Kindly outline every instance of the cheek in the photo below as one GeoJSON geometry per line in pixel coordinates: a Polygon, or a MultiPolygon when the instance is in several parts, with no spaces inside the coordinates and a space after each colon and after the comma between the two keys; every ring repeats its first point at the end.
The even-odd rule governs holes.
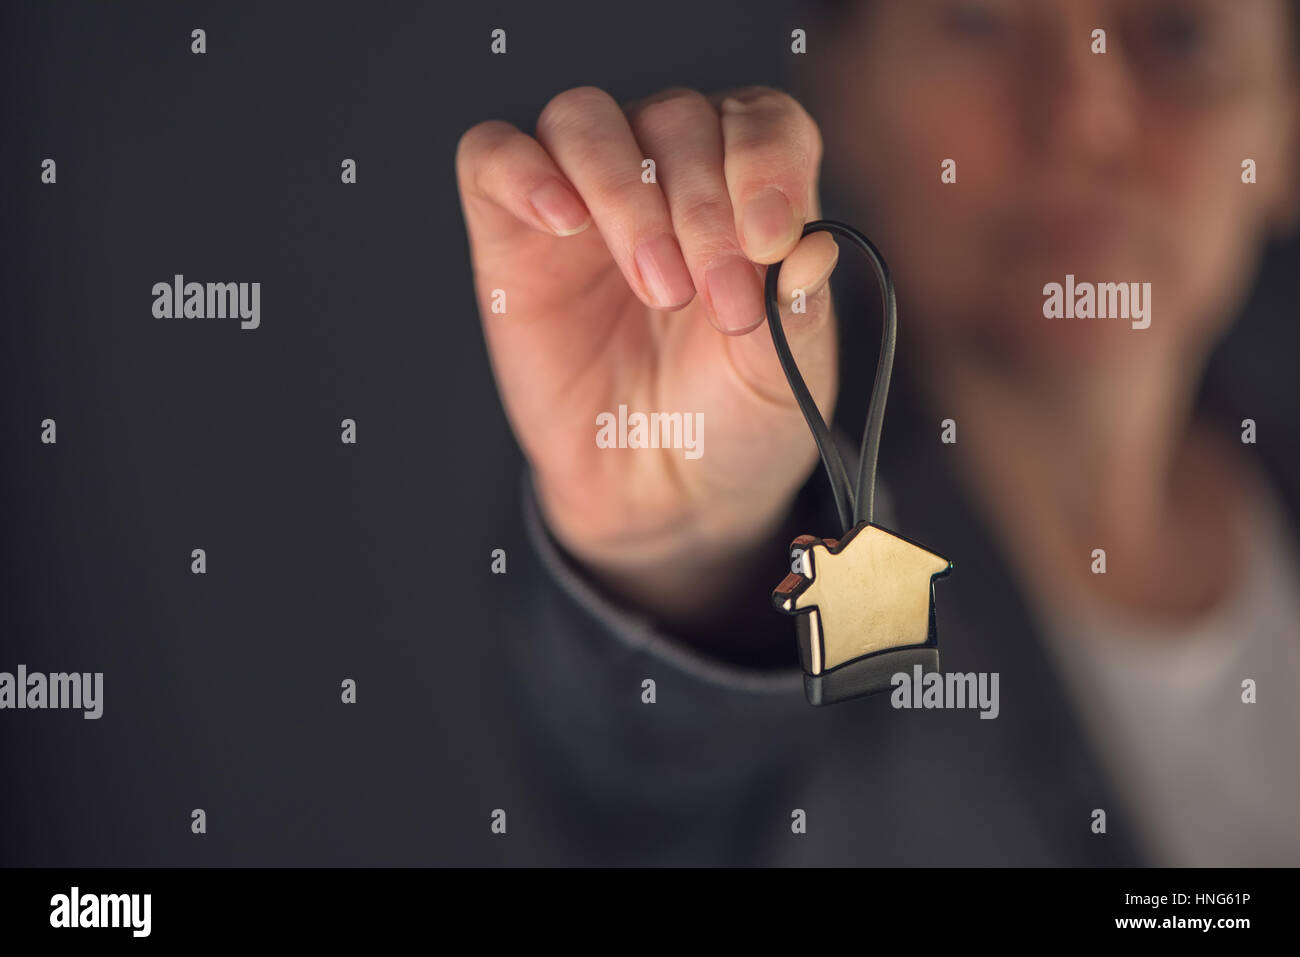
{"type": "Polygon", "coordinates": [[[971,88],[956,96],[952,84],[916,85],[877,107],[876,120],[856,126],[854,155],[865,159],[850,182],[860,205],[871,212],[869,227],[892,270],[901,296],[915,303],[924,320],[946,325],[975,322],[972,300],[989,292],[999,265],[987,240],[1001,200],[1017,187],[1017,162],[1006,99],[990,88],[971,88]],[[944,176],[946,160],[952,160],[950,176],[944,176]]]}
{"type": "Polygon", "coordinates": [[[1252,264],[1265,231],[1268,208],[1280,194],[1288,169],[1274,111],[1261,107],[1216,114],[1203,111],[1197,115],[1153,117],[1142,140],[1149,160],[1142,199],[1150,233],[1148,240],[1149,259],[1144,265],[1161,288],[1161,297],[1182,321],[1210,335],[1231,320],[1229,316],[1253,278],[1252,264]],[[1242,161],[1254,159],[1256,183],[1243,183],[1242,161]]]}

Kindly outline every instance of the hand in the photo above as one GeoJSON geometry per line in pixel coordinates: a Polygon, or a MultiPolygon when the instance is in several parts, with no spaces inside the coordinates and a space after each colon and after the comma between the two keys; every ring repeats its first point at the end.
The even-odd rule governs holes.
{"type": "Polygon", "coordinates": [[[827,283],[839,250],[825,231],[799,238],[804,223],[821,217],[817,186],[823,144],[816,123],[789,94],[756,86],[710,95],[676,87],[623,107],[596,87],[578,87],[556,95],[540,113],[534,137],[498,119],[479,123],[461,136],[455,160],[478,301],[495,377],[515,434],[532,468],[540,506],[551,532],[572,556],[619,596],[675,623],[696,620],[741,577],[757,546],[774,533],[817,458],[815,447],[779,365],[764,316],[763,281],[766,265],[783,260],[778,288],[786,334],[803,374],[828,421],[835,394],[835,321],[827,283]],[[630,412],[703,414],[702,455],[688,459],[683,448],[598,448],[597,416],[622,405],[630,412]],[[803,289],[807,313],[791,314],[791,295],[803,289]],[[657,182],[643,182],[643,159],[653,159],[657,182]],[[505,313],[493,313],[494,290],[505,291],[505,313]]]}

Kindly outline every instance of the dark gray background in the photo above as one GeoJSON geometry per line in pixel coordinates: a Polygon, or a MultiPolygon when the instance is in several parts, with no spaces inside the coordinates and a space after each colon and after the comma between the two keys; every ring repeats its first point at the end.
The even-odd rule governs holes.
{"type": "MultiPolygon", "coordinates": [[[[785,84],[789,33],[805,9],[791,3],[243,4],[222,3],[4,4],[0,9],[0,92],[4,106],[0,223],[5,253],[0,362],[4,394],[0,670],[104,671],[104,718],[57,711],[0,712],[0,864],[355,864],[493,863],[511,860],[511,846],[488,833],[488,811],[522,797],[502,792],[509,752],[490,747],[502,648],[492,611],[510,602],[510,579],[489,574],[491,548],[525,549],[516,508],[520,461],[495,392],[477,318],[452,162],[458,136],[473,123],[495,116],[530,130],[547,99],[572,85],[598,84],[622,101],[672,84],[711,89],[747,83],[785,84]],[[153,319],[151,286],[179,272],[196,281],[261,281],[262,328],[243,332],[236,321],[153,319]],[[508,30],[509,54],[489,56],[489,31],[508,30]],[[339,443],[341,418],[358,420],[359,445],[339,443]],[[209,835],[190,834],[190,809],[207,809],[209,835]],[[342,678],[358,680],[358,705],[339,704],[342,678]],[[58,445],[39,443],[39,422],[58,419],[58,445]],[[342,158],[358,160],[358,185],[338,182],[342,158]],[[58,160],[57,186],[38,182],[43,158],[58,160]],[[208,575],[189,573],[193,547],[207,549],[208,575]],[[192,28],[207,30],[208,53],[190,54],[192,28]]],[[[1264,427],[1293,428],[1295,248],[1275,255],[1254,305],[1217,362],[1217,373],[1251,381],[1264,427]]]]}

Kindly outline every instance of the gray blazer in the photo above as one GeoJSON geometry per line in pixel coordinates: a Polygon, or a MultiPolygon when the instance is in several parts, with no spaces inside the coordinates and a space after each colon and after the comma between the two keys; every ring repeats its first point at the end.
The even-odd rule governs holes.
{"type": "MultiPolygon", "coordinates": [[[[786,549],[796,533],[834,534],[839,527],[820,465],[797,499],[786,527],[771,543],[772,565],[752,586],[752,599],[719,617],[717,643],[675,635],[608,599],[565,555],[541,522],[528,475],[523,484],[523,519],[534,549],[510,570],[519,603],[503,611],[512,668],[507,692],[513,706],[498,743],[512,779],[508,790],[531,826],[512,830],[512,861],[572,864],[1122,866],[1145,864],[1131,815],[1102,767],[990,533],[950,472],[937,424],[920,424],[908,402],[891,399],[880,456],[876,521],[955,561],[953,573],[935,584],[941,671],[1000,673],[1000,714],[983,720],[977,710],[904,710],[892,708],[888,693],[817,709],[805,703],[792,620],[771,607],[769,595],[787,569],[786,549]],[[1092,813],[1106,810],[1107,833],[1092,833],[1092,813]],[[643,703],[644,680],[655,682],[655,703],[643,703]],[[791,826],[802,810],[806,832],[791,826]]],[[[1262,458],[1296,524],[1297,481],[1293,462],[1262,458]]]]}

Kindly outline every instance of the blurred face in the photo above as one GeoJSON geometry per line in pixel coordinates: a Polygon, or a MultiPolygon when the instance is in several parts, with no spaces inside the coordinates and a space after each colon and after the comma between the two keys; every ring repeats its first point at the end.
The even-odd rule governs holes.
{"type": "Polygon", "coordinates": [[[999,364],[1027,365],[1055,376],[1094,370],[1123,351],[1176,350],[1197,356],[1222,333],[1251,283],[1260,248],[1268,236],[1290,228],[1300,171],[1295,138],[1300,113],[1290,0],[873,0],[836,28],[830,50],[808,52],[817,88],[811,112],[823,125],[826,170],[867,212],[863,227],[882,250],[899,286],[900,339],[918,338],[999,364]],[[1043,316],[1045,283],[1065,283],[1067,272],[1078,282],[1151,283],[1149,329],[1115,319],[1050,320],[1043,316]],[[1244,159],[1255,160],[1258,182],[1247,186],[1242,179],[1244,159]],[[941,183],[941,163],[954,159],[956,183],[941,183]],[[1105,30],[1106,53],[1094,53],[1094,30],[1105,30]]]}

